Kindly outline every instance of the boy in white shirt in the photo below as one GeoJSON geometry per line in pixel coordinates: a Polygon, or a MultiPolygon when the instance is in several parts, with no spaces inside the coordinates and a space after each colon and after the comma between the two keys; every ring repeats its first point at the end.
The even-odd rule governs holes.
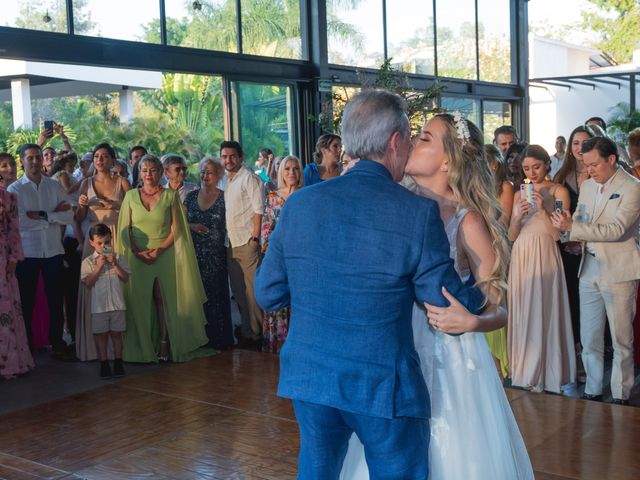
{"type": "Polygon", "coordinates": [[[100,375],[104,380],[112,377],[111,371],[107,356],[108,339],[111,338],[114,354],[114,364],[113,377],[125,376],[122,357],[123,341],[122,333],[126,328],[126,309],[121,281],[127,283],[130,271],[125,258],[113,252],[111,233],[110,229],[104,224],[95,224],[89,231],[89,243],[95,249],[94,253],[83,260],[81,268],[81,280],[91,291],[92,330],[101,363],[100,375]]]}

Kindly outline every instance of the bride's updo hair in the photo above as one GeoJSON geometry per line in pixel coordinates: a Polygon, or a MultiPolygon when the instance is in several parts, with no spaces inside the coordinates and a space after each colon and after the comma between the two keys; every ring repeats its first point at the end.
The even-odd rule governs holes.
{"type": "Polygon", "coordinates": [[[503,301],[507,288],[507,279],[510,251],[506,230],[499,221],[502,215],[502,208],[497,198],[494,178],[484,152],[484,136],[474,123],[460,116],[445,113],[436,115],[447,127],[443,142],[448,159],[448,183],[460,208],[466,208],[479,214],[483,217],[491,235],[493,249],[496,253],[496,260],[490,275],[476,283],[487,294],[493,287],[498,291],[499,303],[503,301]]]}

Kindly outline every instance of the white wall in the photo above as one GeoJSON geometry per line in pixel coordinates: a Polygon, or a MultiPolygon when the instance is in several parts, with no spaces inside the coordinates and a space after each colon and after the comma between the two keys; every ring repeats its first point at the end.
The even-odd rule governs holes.
{"type": "MultiPolygon", "coordinates": [[[[620,102],[629,102],[629,91],[628,82],[617,79],[621,84],[621,88],[606,84],[598,84],[595,90],[588,86],[576,85],[571,85],[571,91],[564,87],[548,86],[541,88],[530,86],[530,141],[546,148],[550,154],[555,151],[554,147],[555,139],[558,135],[563,135],[567,139],[572,130],[592,116],[600,116],[607,121],[612,115],[610,109],[620,102]]],[[[640,93],[638,88],[636,92],[636,105],[640,105],[640,93]]]]}
{"type": "Polygon", "coordinates": [[[590,56],[598,54],[598,50],[555,40],[544,38],[531,33],[529,36],[529,74],[530,78],[539,78],[589,74],[590,56]]]}
{"type": "MultiPolygon", "coordinates": [[[[605,80],[618,82],[620,86],[591,82],[596,84],[595,91],[592,87],[567,83],[571,88],[553,86],[537,83],[529,86],[530,104],[530,142],[541,145],[551,153],[555,151],[555,138],[560,135],[568,137],[572,130],[590,117],[599,116],[608,121],[612,114],[611,109],[620,102],[629,102],[629,81],[607,78],[605,80]]],[[[622,71],[632,71],[639,67],[634,65],[617,66],[610,69],[590,70],[590,56],[600,54],[598,50],[529,34],[530,66],[530,78],[545,78],[552,81],[554,77],[562,77],[602,73],[622,73],[622,71]]],[[[640,88],[636,88],[636,105],[640,107],[640,88]]]]}

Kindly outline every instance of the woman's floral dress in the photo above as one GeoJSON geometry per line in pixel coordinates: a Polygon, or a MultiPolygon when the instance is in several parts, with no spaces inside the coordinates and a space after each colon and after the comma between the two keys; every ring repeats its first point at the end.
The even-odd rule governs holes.
{"type": "MultiPolygon", "coordinates": [[[[290,307],[288,306],[280,310],[273,312],[265,312],[263,318],[263,351],[267,352],[278,353],[282,347],[286,338],[288,331],[290,316],[290,307]]],[[[262,252],[265,253],[268,248],[269,238],[275,227],[285,203],[285,199],[280,196],[276,190],[268,192],[265,201],[265,207],[262,219],[261,236],[261,242],[262,252]]]]}

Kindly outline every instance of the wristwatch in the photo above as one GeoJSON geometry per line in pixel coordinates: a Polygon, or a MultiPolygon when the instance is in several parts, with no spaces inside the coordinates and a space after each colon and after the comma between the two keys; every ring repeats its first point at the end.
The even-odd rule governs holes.
{"type": "Polygon", "coordinates": [[[40,219],[42,219],[46,221],[48,221],[48,215],[46,211],[40,210],[42,211],[38,211],[38,215],[40,219]]]}

